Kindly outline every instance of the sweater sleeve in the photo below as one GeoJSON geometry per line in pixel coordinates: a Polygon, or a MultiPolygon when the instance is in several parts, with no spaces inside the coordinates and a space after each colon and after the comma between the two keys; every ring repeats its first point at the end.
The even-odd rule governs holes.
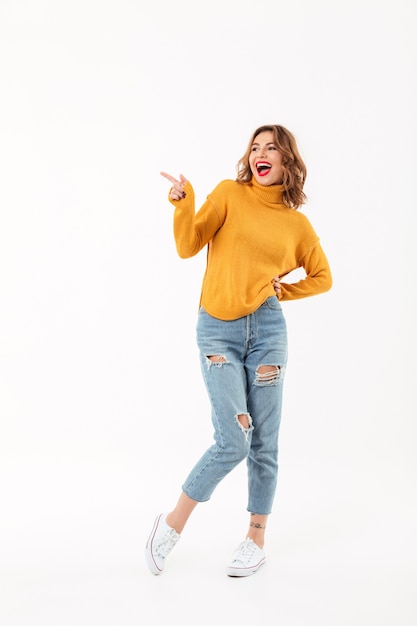
{"type": "Polygon", "coordinates": [[[188,181],[184,189],[186,197],[178,201],[169,200],[175,207],[173,222],[174,228],[174,235],[178,254],[182,258],[188,258],[197,254],[212,238],[221,225],[223,220],[221,218],[218,209],[208,198],[196,214],[195,211],[195,198],[194,191],[191,184],[188,181]]]}
{"type": "Polygon", "coordinates": [[[303,257],[300,261],[299,267],[303,267],[306,273],[306,277],[294,283],[281,283],[281,293],[279,298],[281,301],[298,299],[326,292],[332,287],[332,276],[328,261],[325,255],[318,240],[303,257]]]}

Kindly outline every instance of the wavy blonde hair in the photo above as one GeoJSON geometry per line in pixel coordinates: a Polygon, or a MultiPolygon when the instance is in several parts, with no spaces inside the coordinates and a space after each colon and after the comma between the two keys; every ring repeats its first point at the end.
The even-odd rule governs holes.
{"type": "Polygon", "coordinates": [[[239,161],[237,165],[237,182],[244,183],[250,182],[252,178],[252,174],[249,163],[249,156],[256,137],[262,132],[269,131],[273,133],[274,143],[276,147],[282,155],[283,177],[283,183],[284,189],[283,196],[283,200],[286,206],[295,209],[306,203],[307,199],[303,189],[307,173],[306,167],[300,155],[295,138],[292,133],[282,126],[278,125],[263,125],[255,130],[249,142],[248,147],[244,155],[239,161]]]}

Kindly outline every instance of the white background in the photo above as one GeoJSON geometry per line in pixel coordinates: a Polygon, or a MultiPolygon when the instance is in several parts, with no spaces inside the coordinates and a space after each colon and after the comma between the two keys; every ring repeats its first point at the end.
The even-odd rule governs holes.
{"type": "Polygon", "coordinates": [[[139,3],[131,0],[0,0],[0,418],[0,621],[4,626],[131,625],[141,623],[258,623],[267,621],[288,626],[410,626],[416,624],[416,337],[413,314],[415,303],[415,199],[412,195],[416,163],[415,3],[410,0],[291,0],[224,0],[139,3]],[[228,579],[224,572],[226,561],[246,531],[246,478],[243,464],[221,484],[210,503],[198,507],[161,577],[153,577],[147,569],[142,552],[155,515],[174,506],[184,476],[211,441],[209,407],[201,379],[195,342],[195,322],[205,254],[186,261],[178,259],[172,236],[172,208],[167,201],[168,185],[158,172],[184,173],[194,185],[198,205],[222,178],[233,178],[252,131],[263,123],[282,123],[295,133],[308,168],[306,214],[317,231],[333,268],[334,288],[327,294],[284,305],[291,340],[281,435],[280,483],[267,537],[268,564],[255,576],[244,580],[228,579]]]}

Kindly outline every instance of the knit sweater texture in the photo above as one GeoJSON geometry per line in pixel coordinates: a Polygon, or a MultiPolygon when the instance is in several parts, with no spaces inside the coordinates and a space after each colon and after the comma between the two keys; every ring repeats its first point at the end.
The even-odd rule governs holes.
{"type": "Polygon", "coordinates": [[[175,206],[174,219],[174,234],[178,254],[182,258],[193,257],[207,245],[207,263],[201,290],[200,305],[211,315],[222,320],[232,320],[253,313],[269,296],[276,296],[272,282],[275,276],[284,277],[293,270],[302,267],[305,271],[305,277],[293,283],[281,282],[281,293],[278,300],[292,300],[318,294],[330,290],[332,283],[331,271],[317,235],[306,216],[297,210],[287,207],[282,201],[283,185],[261,186],[254,178],[248,184],[226,179],[219,183],[209,195],[199,211],[195,214],[195,195],[191,184],[187,182],[184,189],[186,197],[178,201],[169,200],[175,206]]]}

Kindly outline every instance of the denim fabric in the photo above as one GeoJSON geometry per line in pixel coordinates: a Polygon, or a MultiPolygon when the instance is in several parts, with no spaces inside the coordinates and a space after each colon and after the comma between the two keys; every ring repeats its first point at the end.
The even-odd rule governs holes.
{"type": "Polygon", "coordinates": [[[222,321],[211,316],[201,307],[199,312],[197,326],[197,341],[200,351],[201,368],[211,404],[214,430],[214,442],[196,464],[183,484],[183,491],[191,498],[200,502],[207,501],[221,480],[243,460],[247,458],[248,482],[248,512],[268,515],[271,511],[277,484],[278,462],[278,437],[281,414],[283,382],[287,358],[287,331],[281,305],[276,296],[272,296],[252,314],[232,321],[222,321]],[[257,370],[262,366],[275,366],[276,370],[272,375],[262,377],[257,370]],[[238,418],[239,414],[249,416],[249,428],[244,428],[238,418]],[[210,356],[222,357],[224,362],[212,362],[210,356]]]}

